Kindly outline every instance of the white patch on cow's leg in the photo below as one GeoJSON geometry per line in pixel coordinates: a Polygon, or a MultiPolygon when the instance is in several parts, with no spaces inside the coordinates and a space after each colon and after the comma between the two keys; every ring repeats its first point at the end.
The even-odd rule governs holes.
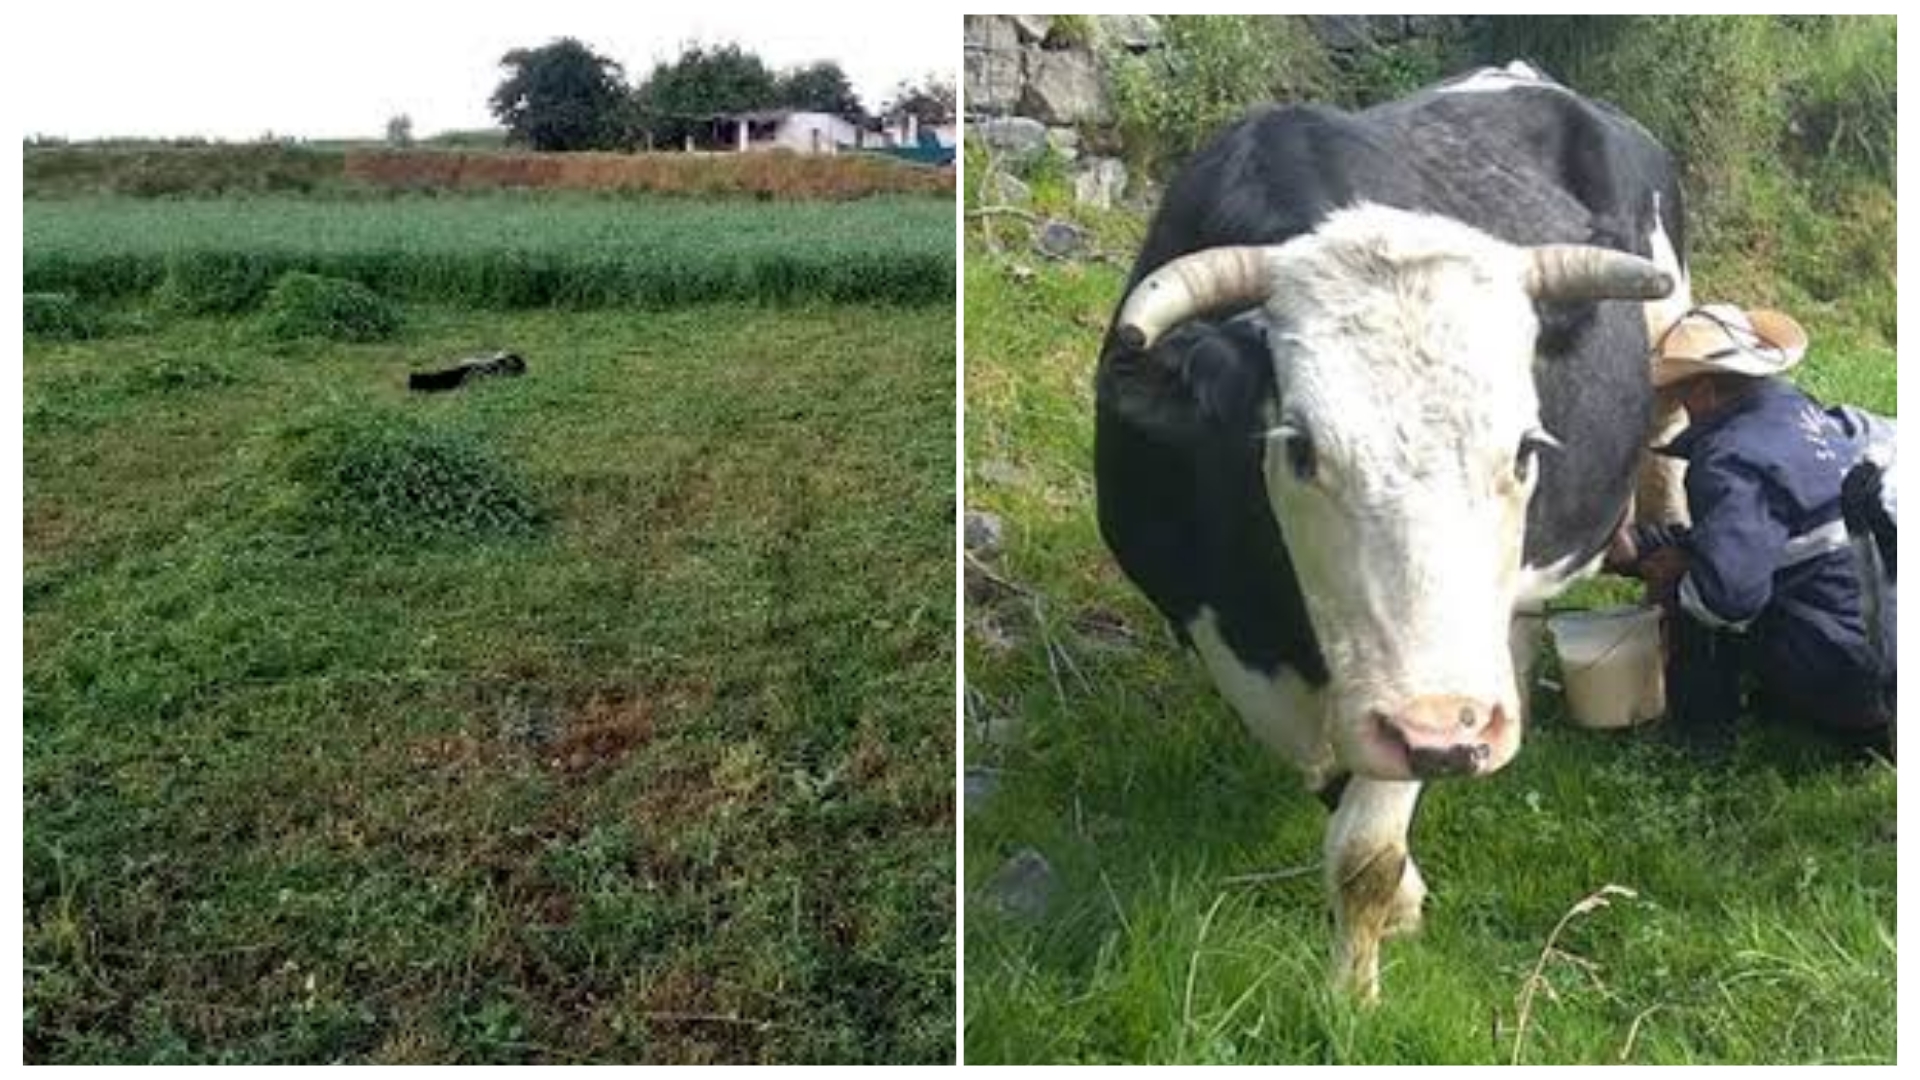
{"type": "Polygon", "coordinates": [[[1424,879],[1410,852],[1406,859],[1405,868],[1386,928],[1387,937],[1393,937],[1416,932],[1421,927],[1423,906],[1427,891],[1424,879]]]}
{"type": "Polygon", "coordinates": [[[1334,983],[1367,1003],[1378,1000],[1379,947],[1385,937],[1416,928],[1426,887],[1407,850],[1407,836],[1421,788],[1420,782],[1384,781],[1355,777],[1348,783],[1325,837],[1325,868],[1335,922],[1334,983]]]}
{"type": "MultiPolygon", "coordinates": [[[[1690,521],[1684,491],[1685,461],[1643,451],[1636,487],[1634,520],[1642,525],[1690,521]]],[[[1660,195],[1656,192],[1653,198],[1653,227],[1648,239],[1652,261],[1672,275],[1676,286],[1669,296],[1643,305],[1650,346],[1660,341],[1670,327],[1692,309],[1690,283],[1660,217],[1660,195]]],[[[1672,392],[1657,392],[1647,446],[1663,445],[1684,430],[1688,418],[1672,392]]],[[[1650,378],[1657,362],[1650,353],[1650,378]]]]}
{"type": "Polygon", "coordinates": [[[1325,696],[1312,688],[1297,673],[1285,668],[1273,677],[1243,664],[1227,645],[1218,628],[1217,615],[1208,607],[1187,625],[1187,632],[1217,688],[1233,707],[1253,735],[1270,750],[1301,771],[1308,790],[1319,790],[1331,777],[1333,758],[1325,727],[1325,696]]]}

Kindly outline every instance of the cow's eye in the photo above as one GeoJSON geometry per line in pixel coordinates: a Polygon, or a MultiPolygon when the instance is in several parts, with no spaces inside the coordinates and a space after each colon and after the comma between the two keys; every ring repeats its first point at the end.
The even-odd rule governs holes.
{"type": "Polygon", "coordinates": [[[1317,471],[1317,458],[1314,444],[1310,436],[1302,428],[1288,428],[1282,435],[1287,462],[1290,470],[1295,479],[1301,482],[1308,482],[1314,479],[1317,471]]]}
{"type": "Polygon", "coordinates": [[[1532,429],[1523,435],[1514,460],[1514,476],[1519,482],[1526,483],[1534,473],[1538,451],[1542,449],[1559,449],[1563,446],[1558,439],[1543,429],[1532,429]]]}

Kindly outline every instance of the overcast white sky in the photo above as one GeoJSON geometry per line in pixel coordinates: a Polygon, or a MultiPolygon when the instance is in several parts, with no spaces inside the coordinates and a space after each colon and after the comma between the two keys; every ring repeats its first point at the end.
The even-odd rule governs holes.
{"type": "Polygon", "coordinates": [[[508,50],[571,35],[623,65],[631,82],[680,52],[681,44],[737,42],[777,69],[823,59],[839,61],[869,109],[879,106],[899,80],[935,71],[958,74],[962,16],[926,0],[844,13],[802,2],[755,6],[718,0],[682,5],[596,0],[538,0],[423,3],[398,0],[301,0],[291,3],[173,0],[163,3],[50,0],[17,5],[8,22],[27,24],[10,49],[21,133],[83,138],[121,135],[253,138],[267,132],[305,137],[380,136],[389,116],[410,114],[416,135],[492,125],[485,101],[502,76],[497,60],[508,50]]]}

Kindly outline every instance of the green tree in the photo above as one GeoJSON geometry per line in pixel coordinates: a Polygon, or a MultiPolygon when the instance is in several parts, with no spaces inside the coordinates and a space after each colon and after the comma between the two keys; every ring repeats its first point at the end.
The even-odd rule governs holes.
{"type": "Polygon", "coordinates": [[[779,105],[779,80],[760,58],[734,44],[718,46],[689,46],[674,62],[658,64],[635,93],[638,121],[659,145],[677,145],[689,134],[706,137],[713,115],[771,108],[779,105]]]}
{"type": "Polygon", "coordinates": [[[541,151],[574,151],[615,148],[628,142],[628,98],[620,64],[597,54],[577,39],[565,37],[538,48],[511,50],[500,61],[508,73],[489,99],[492,112],[508,130],[509,141],[541,151]]]}
{"type": "Polygon", "coordinates": [[[903,81],[897,85],[892,98],[886,109],[886,114],[890,119],[913,114],[922,125],[940,125],[954,122],[957,114],[957,99],[954,81],[950,77],[935,73],[916,81],[903,81]]]}
{"type": "Polygon", "coordinates": [[[788,71],[780,76],[776,91],[780,105],[798,110],[828,113],[853,120],[864,117],[865,110],[842,68],[833,61],[822,61],[788,71]]]}

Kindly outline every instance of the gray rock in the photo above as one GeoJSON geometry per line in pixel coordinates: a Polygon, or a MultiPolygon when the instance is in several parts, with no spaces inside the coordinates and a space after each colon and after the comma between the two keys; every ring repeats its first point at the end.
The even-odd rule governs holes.
{"type": "Polygon", "coordinates": [[[1017,486],[1026,480],[1026,471],[1018,465],[1004,459],[994,458],[980,463],[973,469],[976,479],[984,483],[1006,486],[1017,486]]]}
{"type": "Polygon", "coordinates": [[[1008,625],[1002,613],[987,609],[986,605],[997,603],[1008,595],[1008,589],[970,562],[965,569],[966,587],[970,609],[966,618],[967,630],[972,640],[989,654],[1004,655],[1017,651],[1021,644],[1021,638],[1008,625]]]}
{"type": "Polygon", "coordinates": [[[995,171],[987,176],[986,187],[991,198],[1001,204],[1021,205],[1031,201],[1032,195],[1031,188],[1025,182],[1005,172],[995,171]]]}
{"type": "Polygon", "coordinates": [[[1026,85],[1020,101],[1020,111],[1050,124],[1106,124],[1113,120],[1113,111],[1099,67],[1090,53],[1078,50],[1028,51],[1027,56],[1026,85]]]}
{"type": "Polygon", "coordinates": [[[1395,43],[1405,38],[1407,34],[1407,17],[1398,15],[1373,15],[1366,16],[1374,41],[1383,44],[1395,43]]]}
{"type": "Polygon", "coordinates": [[[1073,162],[1079,157],[1082,140],[1080,134],[1076,129],[1068,127],[1055,127],[1047,129],[1047,147],[1056,155],[1069,162],[1073,162]]]}
{"type": "Polygon", "coordinates": [[[1033,848],[1024,848],[1004,863],[985,884],[985,893],[988,900],[1004,913],[1018,918],[1035,921],[1043,918],[1053,901],[1059,886],[1058,876],[1044,856],[1033,848]]]}
{"type": "Polygon", "coordinates": [[[1000,779],[997,771],[978,767],[967,767],[963,781],[963,814],[970,817],[982,810],[1000,787],[1000,779]]]}
{"type": "Polygon", "coordinates": [[[979,140],[1005,163],[1015,168],[1021,167],[1039,158],[1046,148],[1046,126],[1038,121],[1024,116],[986,118],[973,126],[979,140]]]}
{"type": "Polygon", "coordinates": [[[1136,54],[1165,46],[1164,33],[1158,21],[1151,15],[1124,14],[1092,16],[1095,43],[1099,45],[1120,47],[1136,54]]]}
{"type": "Polygon", "coordinates": [[[1434,38],[1445,38],[1457,36],[1464,32],[1465,26],[1463,17],[1452,15],[1405,15],[1407,35],[1411,37],[1434,38]]]}
{"type": "Polygon", "coordinates": [[[1037,44],[1044,41],[1051,27],[1053,15],[1011,15],[1005,17],[1013,23],[1023,42],[1037,44]]]}
{"type": "Polygon", "coordinates": [[[1014,745],[1019,739],[1023,729],[1021,718],[1017,714],[997,715],[985,695],[969,687],[964,698],[968,734],[982,744],[1004,748],[1014,745]]]}
{"type": "Polygon", "coordinates": [[[1024,731],[1024,723],[1021,717],[1014,715],[999,716],[982,714],[978,719],[975,726],[976,737],[982,742],[988,745],[1002,748],[1011,747],[1019,743],[1024,731]]]}
{"type": "Polygon", "coordinates": [[[1035,248],[1041,254],[1054,259],[1075,259],[1085,255],[1088,245],[1087,233],[1075,226],[1057,219],[1050,219],[1041,227],[1035,238],[1035,248]]]}
{"type": "Polygon", "coordinates": [[[996,15],[978,16],[968,15],[965,23],[964,88],[967,110],[977,114],[1003,114],[1016,108],[1024,79],[1024,61],[1015,26],[1010,18],[996,15]]]}
{"type": "Polygon", "coordinates": [[[1309,23],[1315,36],[1328,48],[1341,51],[1349,51],[1372,44],[1373,36],[1367,15],[1308,15],[1309,23]]]}
{"type": "Polygon", "coordinates": [[[1127,179],[1126,169],[1120,161],[1110,158],[1092,158],[1073,176],[1073,183],[1076,203],[1110,210],[1123,198],[1127,179]]]}
{"type": "Polygon", "coordinates": [[[964,517],[964,541],[966,550],[980,559],[991,559],[996,557],[1002,549],[1004,538],[1004,523],[998,515],[984,511],[967,511],[964,517]]]}

